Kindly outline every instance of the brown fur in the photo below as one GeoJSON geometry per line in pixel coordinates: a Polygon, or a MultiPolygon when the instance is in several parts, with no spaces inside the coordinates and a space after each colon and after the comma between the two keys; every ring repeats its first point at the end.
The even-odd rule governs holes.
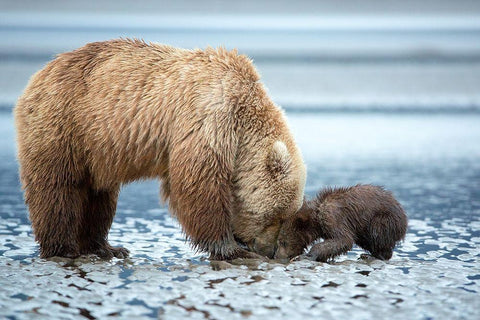
{"type": "Polygon", "coordinates": [[[404,238],[407,227],[407,218],[401,206],[391,193],[378,186],[368,185],[357,185],[352,187],[322,190],[313,201],[305,201],[301,209],[293,216],[284,223],[278,237],[276,258],[291,258],[301,254],[305,248],[319,238],[323,237],[324,241],[314,245],[306,256],[317,261],[326,261],[350,250],[354,243],[368,251],[376,258],[386,260],[391,258],[396,243],[404,238]]]}
{"type": "Polygon", "coordinates": [[[225,49],[187,50],[135,40],[122,39],[88,44],[74,51],[61,54],[33,76],[16,106],[15,113],[21,178],[36,239],[39,243],[42,258],[56,255],[74,257],[80,254],[93,253],[106,257],[128,255],[126,249],[110,247],[106,239],[111,225],[121,184],[144,178],[159,178],[162,182],[162,198],[169,201],[170,208],[197,249],[210,252],[213,258],[226,259],[250,255],[235,242],[234,237],[247,244],[251,242],[275,219],[296,211],[301,205],[305,176],[304,164],[281,111],[269,98],[252,63],[247,57],[225,49]]]}

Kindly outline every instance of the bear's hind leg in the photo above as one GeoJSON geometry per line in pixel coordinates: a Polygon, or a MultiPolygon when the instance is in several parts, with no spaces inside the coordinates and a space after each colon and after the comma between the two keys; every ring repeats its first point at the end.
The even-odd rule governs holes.
{"type": "Polygon", "coordinates": [[[25,190],[25,200],[28,205],[35,238],[40,243],[40,257],[45,258],[56,256],[74,258],[80,255],[78,236],[81,218],[87,201],[87,195],[86,188],[82,186],[62,185],[64,186],[54,186],[43,184],[29,184],[25,190]]]}
{"type": "Polygon", "coordinates": [[[119,187],[108,190],[96,190],[90,189],[88,193],[88,205],[84,213],[82,221],[80,238],[82,254],[94,254],[104,259],[110,259],[113,257],[122,258],[126,258],[130,252],[127,249],[119,247],[114,247],[109,244],[107,239],[109,230],[112,224],[116,209],[116,205],[119,192],[119,187]]]}

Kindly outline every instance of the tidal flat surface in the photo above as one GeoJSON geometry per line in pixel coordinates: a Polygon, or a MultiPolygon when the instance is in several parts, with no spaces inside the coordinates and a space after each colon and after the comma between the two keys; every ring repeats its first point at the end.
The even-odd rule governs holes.
{"type": "Polygon", "coordinates": [[[273,319],[369,319],[380,316],[396,319],[478,319],[480,315],[480,172],[480,114],[332,114],[328,113],[288,114],[289,121],[308,166],[307,195],[312,196],[324,186],[341,186],[362,183],[380,184],[393,191],[403,205],[409,217],[409,228],[405,241],[395,249],[393,258],[387,262],[371,259],[359,259],[363,251],[357,248],[331,263],[318,263],[305,260],[292,263],[250,261],[210,262],[205,254],[193,252],[178,225],[158,199],[159,184],[153,181],[140,182],[126,186],[121,193],[117,213],[109,237],[112,244],[127,247],[131,252],[131,257],[124,260],[103,261],[92,257],[83,257],[75,260],[61,259],[46,260],[38,258],[38,247],[34,241],[18,180],[12,114],[0,112],[0,318],[15,319],[116,319],[182,319],[263,319],[267,316],[273,319]]]}

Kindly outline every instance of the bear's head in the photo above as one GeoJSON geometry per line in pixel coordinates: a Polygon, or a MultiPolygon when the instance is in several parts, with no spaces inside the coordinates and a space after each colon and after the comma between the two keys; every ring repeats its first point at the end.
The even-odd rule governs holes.
{"type": "Polygon", "coordinates": [[[235,200],[236,205],[233,217],[233,230],[236,237],[239,241],[248,246],[250,250],[267,257],[273,258],[275,253],[278,234],[285,219],[295,213],[302,206],[306,174],[306,169],[300,154],[294,143],[285,143],[280,140],[276,140],[271,145],[264,148],[257,148],[257,153],[248,155],[240,163],[237,175],[234,180],[235,200]]]}

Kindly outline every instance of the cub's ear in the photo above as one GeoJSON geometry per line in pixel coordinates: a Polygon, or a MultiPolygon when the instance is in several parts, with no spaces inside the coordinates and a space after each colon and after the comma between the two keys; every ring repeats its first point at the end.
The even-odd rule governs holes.
{"type": "Polygon", "coordinates": [[[294,223],[296,228],[299,229],[303,230],[308,228],[311,224],[311,217],[310,213],[306,210],[302,210],[303,208],[295,214],[294,223]]]}
{"type": "Polygon", "coordinates": [[[267,160],[267,167],[269,171],[273,176],[277,176],[282,174],[286,174],[290,171],[291,161],[292,163],[291,157],[288,151],[287,147],[284,142],[280,141],[276,141],[273,145],[268,155],[267,160]]]}

